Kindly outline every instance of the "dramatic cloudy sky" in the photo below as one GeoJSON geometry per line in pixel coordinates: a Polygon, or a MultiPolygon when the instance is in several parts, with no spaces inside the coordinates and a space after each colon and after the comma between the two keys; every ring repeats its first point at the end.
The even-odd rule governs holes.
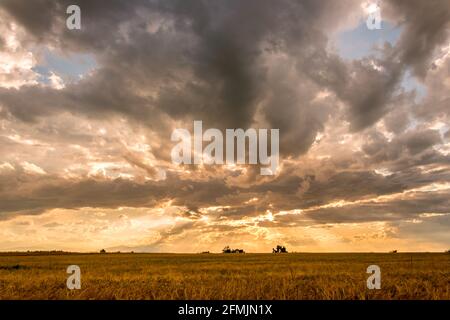
{"type": "Polygon", "coordinates": [[[385,251],[393,249],[415,251],[450,249],[450,2],[446,0],[386,0],[377,2],[381,8],[382,30],[369,30],[365,22],[373,4],[359,0],[218,0],[137,0],[133,1],[105,0],[0,0],[0,250],[24,250],[51,249],[84,251],[115,250],[189,252],[221,250],[226,244],[252,252],[269,250],[279,243],[294,251],[385,251]],[[171,160],[171,131],[178,127],[192,130],[193,120],[202,120],[204,128],[280,128],[280,166],[275,176],[260,176],[258,166],[175,166],[171,160]],[[66,7],[77,3],[81,9],[81,30],[66,29],[66,7]]]}

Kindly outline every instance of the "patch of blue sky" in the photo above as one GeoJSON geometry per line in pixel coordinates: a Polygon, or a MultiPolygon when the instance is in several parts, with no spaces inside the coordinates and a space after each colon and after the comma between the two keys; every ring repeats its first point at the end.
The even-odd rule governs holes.
{"type": "Polygon", "coordinates": [[[415,97],[415,101],[418,102],[423,99],[426,95],[427,91],[426,87],[413,76],[410,71],[406,71],[404,75],[401,84],[402,88],[406,91],[411,91],[415,90],[416,95],[415,97]]]}
{"type": "Polygon", "coordinates": [[[38,81],[47,85],[50,81],[49,77],[53,73],[59,76],[66,82],[71,82],[79,80],[83,76],[87,74],[92,70],[96,68],[97,64],[93,55],[89,54],[80,54],[60,55],[45,48],[43,55],[43,61],[32,69],[39,75],[38,81]]]}
{"type": "MultiPolygon", "coordinates": [[[[377,48],[381,48],[385,42],[395,45],[400,37],[402,28],[391,24],[387,21],[382,21],[381,25],[381,29],[374,29],[372,30],[368,28],[364,19],[361,19],[360,23],[353,29],[344,31],[336,35],[335,44],[339,54],[343,59],[350,60],[354,60],[359,59],[373,55],[378,57],[379,51],[377,48]]],[[[410,91],[415,90],[416,94],[416,102],[420,101],[426,94],[426,87],[422,85],[409,71],[404,74],[401,84],[402,88],[406,91],[410,91]]]]}
{"type": "Polygon", "coordinates": [[[395,26],[386,21],[382,21],[380,29],[369,30],[365,20],[361,20],[357,27],[351,30],[343,31],[336,35],[335,43],[337,47],[338,52],[342,58],[349,60],[360,59],[367,56],[377,54],[376,48],[383,46],[384,42],[389,42],[392,46],[396,43],[400,36],[401,32],[401,27],[395,26]]]}

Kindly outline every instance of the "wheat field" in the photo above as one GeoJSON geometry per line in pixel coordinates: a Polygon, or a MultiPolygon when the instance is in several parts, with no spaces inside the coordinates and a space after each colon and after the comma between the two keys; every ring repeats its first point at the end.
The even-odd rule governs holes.
{"type": "Polygon", "coordinates": [[[292,253],[286,254],[144,254],[119,253],[111,254],[0,254],[0,299],[450,299],[450,254],[429,253],[367,254],[363,253],[309,254],[292,253]],[[366,281],[368,277],[366,270],[371,263],[381,267],[381,290],[367,290],[366,281]],[[81,269],[81,290],[69,290],[66,286],[67,275],[66,270],[69,265],[78,265],[81,269]]]}

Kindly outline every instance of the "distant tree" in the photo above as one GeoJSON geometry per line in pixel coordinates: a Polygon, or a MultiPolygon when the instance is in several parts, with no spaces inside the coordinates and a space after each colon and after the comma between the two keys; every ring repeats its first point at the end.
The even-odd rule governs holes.
{"type": "Polygon", "coordinates": [[[394,250],[389,253],[397,253],[397,250],[394,250]]]}
{"type": "Polygon", "coordinates": [[[105,249],[101,249],[100,252],[102,254],[106,253],[106,250],[105,249]]]}
{"type": "Polygon", "coordinates": [[[232,249],[228,246],[227,246],[221,251],[224,253],[244,253],[246,252],[242,249],[232,249]]]}

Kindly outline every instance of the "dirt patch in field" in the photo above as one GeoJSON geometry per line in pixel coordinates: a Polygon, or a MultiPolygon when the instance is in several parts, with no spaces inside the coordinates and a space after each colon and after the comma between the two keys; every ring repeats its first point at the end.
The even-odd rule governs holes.
{"type": "Polygon", "coordinates": [[[4,266],[0,266],[0,270],[8,270],[10,271],[15,270],[19,270],[30,269],[30,267],[22,265],[20,265],[16,264],[18,265],[4,266]]]}

